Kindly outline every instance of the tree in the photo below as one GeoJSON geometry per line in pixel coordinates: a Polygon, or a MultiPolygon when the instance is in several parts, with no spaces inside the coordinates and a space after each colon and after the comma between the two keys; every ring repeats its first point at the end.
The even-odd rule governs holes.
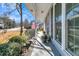
{"type": "Polygon", "coordinates": [[[5,28],[12,28],[14,26],[15,22],[15,20],[11,20],[9,17],[10,14],[16,10],[16,4],[10,3],[0,3],[0,7],[4,7],[3,6],[5,7],[5,11],[4,12],[2,11],[4,13],[0,14],[2,17],[1,16],[0,19],[2,18],[4,23],[5,28]],[[14,7],[14,8],[13,9],[13,7],[14,7]],[[14,23],[14,24],[13,25],[13,23],[14,23]]]}
{"type": "Polygon", "coordinates": [[[14,19],[12,24],[14,25],[11,26],[16,27],[16,23],[14,19]]]}
{"type": "Polygon", "coordinates": [[[31,28],[31,26],[27,19],[24,21],[24,28],[29,29],[31,28]]]}
{"type": "MultiPolygon", "coordinates": [[[[16,3],[15,8],[14,9],[10,7],[13,7],[11,5],[13,4],[4,3],[6,4],[2,4],[7,8],[7,11],[2,14],[3,16],[7,16],[13,12],[13,11],[17,10],[19,13],[21,18],[20,19],[20,27],[21,25],[20,35],[22,35],[23,31],[23,24],[22,11],[22,3],[16,3]]],[[[1,3],[0,6],[2,5],[1,3]]],[[[8,25],[10,25],[9,23],[8,25]]]]}
{"type": "Polygon", "coordinates": [[[4,7],[3,6],[5,7],[5,11],[0,15],[2,16],[8,16],[9,15],[16,10],[16,4],[10,3],[0,3],[0,7],[4,7]],[[13,7],[14,7],[14,8],[13,9],[13,7]]]}
{"type": "Polygon", "coordinates": [[[14,23],[16,22],[8,17],[4,16],[5,17],[0,17],[0,20],[2,20],[4,24],[4,28],[14,28],[16,23],[14,23]]]}
{"type": "Polygon", "coordinates": [[[20,23],[21,27],[20,34],[22,37],[23,29],[23,22],[22,11],[22,3],[19,4],[18,2],[16,5],[16,8],[19,13],[21,18],[19,19],[21,20],[20,23]]]}

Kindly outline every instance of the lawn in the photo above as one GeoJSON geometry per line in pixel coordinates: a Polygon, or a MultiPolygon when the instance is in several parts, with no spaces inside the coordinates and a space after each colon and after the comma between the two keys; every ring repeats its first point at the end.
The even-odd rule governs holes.
{"type": "Polygon", "coordinates": [[[10,32],[2,33],[0,35],[0,44],[5,43],[9,41],[8,39],[14,36],[17,36],[21,33],[17,31],[8,31],[10,32]]]}

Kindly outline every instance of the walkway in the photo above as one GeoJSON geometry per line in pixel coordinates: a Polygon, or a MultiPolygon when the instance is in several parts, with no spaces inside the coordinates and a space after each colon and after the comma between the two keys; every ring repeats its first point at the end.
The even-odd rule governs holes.
{"type": "Polygon", "coordinates": [[[34,40],[35,41],[33,47],[32,45],[33,49],[31,56],[54,56],[54,54],[53,54],[51,49],[50,46],[45,46],[47,45],[43,44],[39,36],[35,36],[37,37],[33,38],[34,40]]]}

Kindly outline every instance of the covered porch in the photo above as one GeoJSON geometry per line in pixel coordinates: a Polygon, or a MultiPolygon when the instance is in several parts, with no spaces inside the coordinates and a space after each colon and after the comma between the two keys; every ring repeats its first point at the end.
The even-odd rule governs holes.
{"type": "MultiPolygon", "coordinates": [[[[32,55],[35,55],[38,54],[38,55],[45,55],[46,54],[46,55],[51,55],[52,56],[56,55],[56,56],[60,56],[61,54],[57,51],[56,47],[54,46],[52,41],[53,40],[53,36],[52,33],[53,33],[53,28],[51,28],[51,26],[53,26],[53,21],[51,22],[51,18],[53,19],[53,17],[52,18],[50,14],[49,11],[51,11],[52,6],[54,5],[52,3],[46,3],[44,4],[44,3],[28,3],[26,5],[27,8],[31,11],[32,14],[35,17],[35,22],[37,26],[35,30],[35,39],[36,39],[37,45],[41,44],[41,46],[38,47],[41,48],[41,46],[45,49],[47,50],[48,54],[47,53],[43,54],[43,53],[40,53],[41,50],[40,49],[36,49],[35,47],[33,52],[32,55]],[[50,42],[46,43],[46,45],[42,42],[44,40],[41,37],[43,35],[41,32],[38,31],[39,28],[43,28],[46,33],[51,36],[51,41],[50,42]],[[50,22],[48,23],[48,22],[50,22]],[[48,28],[48,27],[50,27],[48,28]],[[52,24],[52,25],[51,25],[52,24]],[[47,46],[46,46],[47,45],[47,46]]],[[[53,12],[52,12],[53,13],[53,12]]],[[[36,46],[36,45],[35,45],[36,46]]],[[[43,51],[42,51],[43,52],[43,51]]],[[[45,51],[44,51],[45,52],[45,51]]]]}

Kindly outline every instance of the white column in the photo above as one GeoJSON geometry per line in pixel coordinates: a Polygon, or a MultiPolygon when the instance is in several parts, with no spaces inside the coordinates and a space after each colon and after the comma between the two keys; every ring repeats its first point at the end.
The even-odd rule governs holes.
{"type": "Polygon", "coordinates": [[[51,35],[51,8],[49,11],[49,35],[51,35]]]}
{"type": "Polygon", "coordinates": [[[44,21],[44,31],[46,31],[45,26],[45,22],[46,18],[44,21]]]}
{"type": "Polygon", "coordinates": [[[62,36],[61,34],[62,38],[62,49],[65,49],[65,44],[66,40],[65,42],[66,36],[66,30],[65,23],[66,25],[65,19],[66,13],[65,9],[66,11],[65,3],[62,3],[62,11],[61,9],[62,13],[62,36]]]}
{"type": "MultiPolygon", "coordinates": [[[[35,24],[37,24],[37,6],[38,5],[34,4],[35,14],[35,24]]],[[[35,38],[37,33],[37,28],[35,28],[35,38]]]]}
{"type": "Polygon", "coordinates": [[[53,40],[55,40],[55,4],[53,4],[53,40]]]}

